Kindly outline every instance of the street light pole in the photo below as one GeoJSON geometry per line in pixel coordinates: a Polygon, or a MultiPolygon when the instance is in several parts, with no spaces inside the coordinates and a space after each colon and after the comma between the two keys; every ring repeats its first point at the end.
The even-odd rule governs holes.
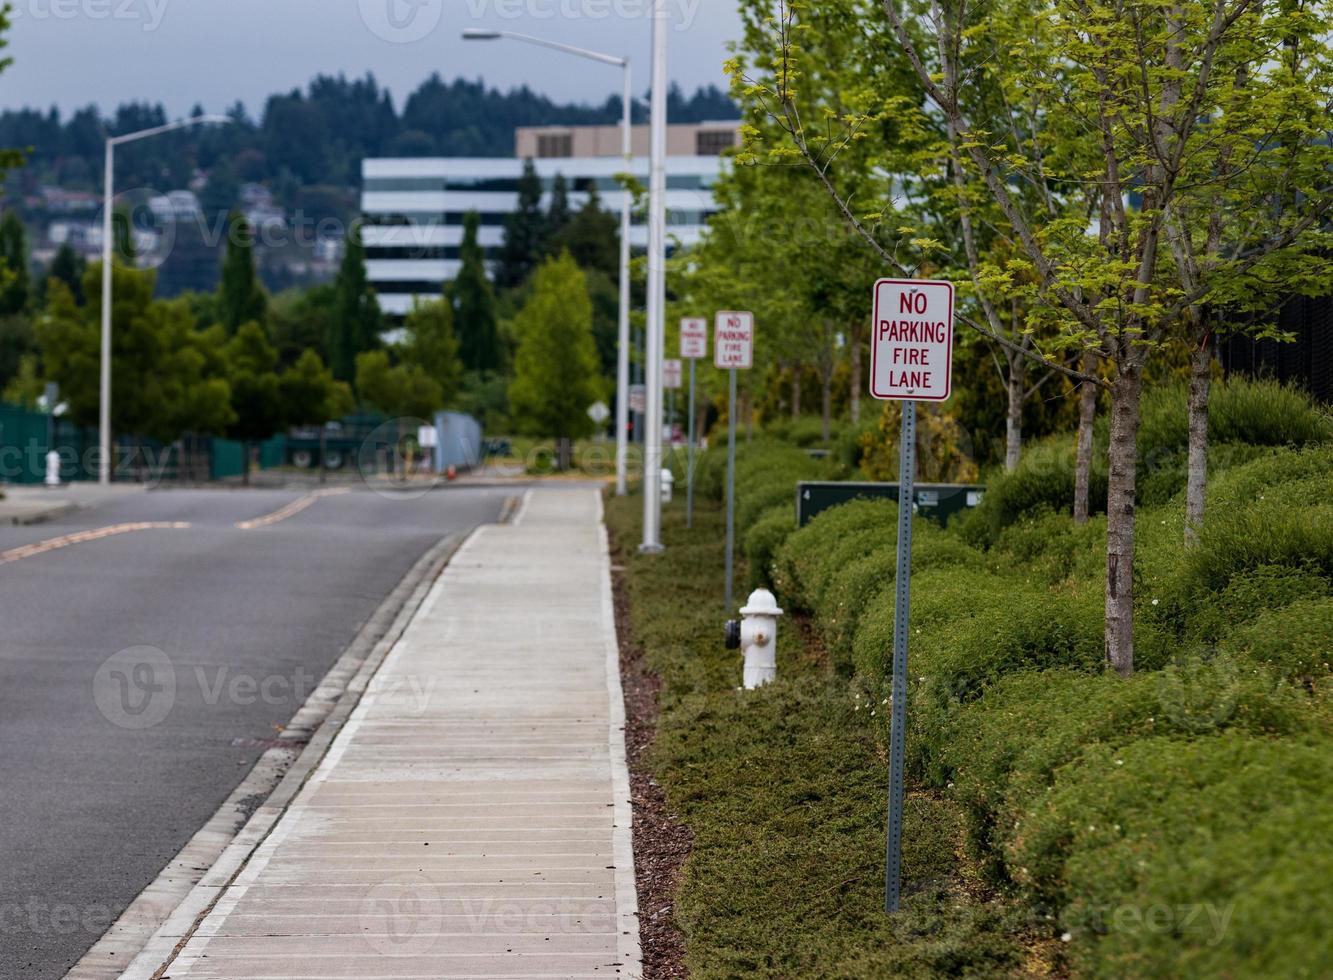
{"type": "Polygon", "coordinates": [[[639,551],[646,553],[661,553],[664,549],[661,539],[661,491],[664,327],[665,321],[665,239],[667,68],[667,19],[666,0],[654,0],[652,26],[651,160],[650,175],[647,313],[647,352],[643,538],[639,551]]]}
{"type": "Polygon", "coordinates": [[[101,331],[99,420],[99,485],[110,485],[112,478],[111,431],[112,329],[112,291],[114,172],[114,150],[120,145],[205,123],[223,123],[231,121],[225,116],[197,116],[165,125],[118,136],[108,136],[106,140],[104,168],[104,197],[103,220],[101,331]]]}
{"type": "MultiPolygon", "coordinates": [[[[630,239],[632,216],[631,195],[626,187],[622,208],[620,242],[620,288],[617,369],[616,440],[616,496],[625,496],[627,491],[629,406],[630,315],[631,297],[631,246],[630,239]]],[[[633,148],[632,143],[632,87],[630,63],[626,58],[624,70],[622,144],[626,173],[632,173],[633,148]]]]}
{"type": "MultiPolygon", "coordinates": [[[[616,413],[616,494],[623,497],[627,491],[630,365],[631,252],[632,203],[630,194],[626,191],[621,212],[619,306],[616,413]]],[[[610,55],[513,31],[478,29],[467,29],[462,33],[463,40],[516,40],[623,68],[622,125],[622,152],[627,172],[632,172],[633,154],[632,131],[632,73],[630,60],[626,57],[610,55]]]]}

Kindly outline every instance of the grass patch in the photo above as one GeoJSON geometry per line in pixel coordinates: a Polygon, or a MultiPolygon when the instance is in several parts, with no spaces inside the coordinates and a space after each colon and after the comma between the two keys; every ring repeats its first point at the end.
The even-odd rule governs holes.
{"type": "Polygon", "coordinates": [[[665,556],[641,557],[632,545],[640,537],[641,501],[634,497],[608,501],[607,520],[620,549],[636,638],[663,683],[658,736],[651,754],[657,780],[695,840],[673,912],[687,939],[686,966],[699,977],[766,976],[913,977],[1022,975],[1046,953],[1035,954],[1012,907],[986,893],[976,868],[963,856],[963,818],[959,805],[921,787],[910,788],[903,848],[908,892],[902,913],[891,918],[882,913],[885,783],[884,706],[800,642],[802,631],[788,618],[779,633],[779,682],[759,692],[738,693],[740,658],[722,647],[722,510],[710,501],[696,501],[695,530],[685,530],[681,505],[664,508],[665,556]]]}

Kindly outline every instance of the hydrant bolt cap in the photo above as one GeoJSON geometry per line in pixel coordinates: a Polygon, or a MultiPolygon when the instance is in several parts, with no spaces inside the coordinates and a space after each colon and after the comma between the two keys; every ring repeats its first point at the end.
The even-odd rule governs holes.
{"type": "Polygon", "coordinates": [[[745,607],[740,610],[741,616],[764,616],[779,617],[783,615],[783,610],[778,607],[774,596],[768,589],[759,589],[751,594],[745,607]]]}

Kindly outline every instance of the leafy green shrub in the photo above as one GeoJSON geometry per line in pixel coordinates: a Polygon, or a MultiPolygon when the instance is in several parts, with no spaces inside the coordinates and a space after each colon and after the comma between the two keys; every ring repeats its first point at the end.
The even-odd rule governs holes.
{"type": "MultiPolygon", "coordinates": [[[[990,547],[1003,529],[1024,517],[1043,513],[1068,514],[1072,512],[1075,478],[1075,454],[1072,438],[1057,437],[1026,448],[1019,466],[1014,471],[995,475],[988,482],[985,494],[980,504],[960,527],[960,531],[973,546],[990,547]]],[[[1093,512],[1104,512],[1107,492],[1107,476],[1104,453],[1095,454],[1091,474],[1090,499],[1093,512]]]]}
{"type": "Polygon", "coordinates": [[[780,504],[767,511],[753,523],[745,534],[743,544],[748,566],[750,588],[772,587],[772,566],[776,552],[797,527],[793,506],[780,504]]]}
{"type": "Polygon", "coordinates": [[[1178,595],[1158,606],[1144,605],[1146,620],[1159,622],[1189,641],[1212,644],[1265,612],[1279,610],[1299,600],[1329,596],[1333,588],[1328,578],[1312,568],[1277,565],[1262,565],[1234,576],[1220,593],[1183,609],[1178,595]]]}
{"type": "MultiPolygon", "coordinates": [[[[893,606],[892,590],[896,577],[897,553],[895,525],[893,536],[888,541],[870,553],[847,563],[836,571],[824,594],[824,601],[816,618],[816,624],[834,661],[844,666],[852,663],[854,639],[863,617],[873,603],[893,606]]],[[[982,568],[986,560],[984,556],[929,520],[919,518],[914,521],[912,566],[914,576],[931,568],[982,568]]]]}
{"type": "Polygon", "coordinates": [[[1094,743],[1058,773],[1052,787],[1019,821],[1006,857],[1038,902],[1055,911],[1070,937],[1076,973],[1106,977],[1142,976],[1313,977],[1327,975],[1327,917],[1333,910],[1327,883],[1333,876],[1333,853],[1326,845],[1333,828],[1333,743],[1319,735],[1273,740],[1232,731],[1204,739],[1143,738],[1118,747],[1094,743]]]}
{"type": "Polygon", "coordinates": [[[865,445],[862,438],[864,434],[877,432],[879,427],[878,420],[864,420],[857,425],[845,427],[834,440],[831,449],[832,462],[849,478],[855,475],[860,475],[860,468],[865,450],[865,445]]]}
{"type": "Polygon", "coordinates": [[[1333,577],[1333,503],[1319,503],[1312,500],[1307,503],[1263,502],[1247,510],[1235,511],[1215,510],[1206,522],[1197,545],[1186,554],[1182,567],[1182,585],[1187,597],[1200,597],[1207,592],[1220,592],[1237,576],[1264,566],[1278,565],[1315,570],[1327,577],[1333,577]]]}
{"type": "MultiPolygon", "coordinates": [[[[1322,480],[1325,490],[1329,472],[1333,472],[1333,446],[1323,445],[1296,449],[1274,450],[1253,461],[1218,474],[1208,487],[1207,502],[1210,511],[1244,509],[1264,499],[1267,493],[1278,487],[1314,483],[1315,490],[1322,480]]],[[[1316,491],[1310,499],[1318,500],[1323,496],[1316,491]]]]}
{"type": "Polygon", "coordinates": [[[1104,517],[1093,518],[1085,525],[1077,525],[1066,515],[1049,512],[1023,518],[1001,531],[995,540],[992,552],[1004,557],[1013,567],[1023,569],[1033,580],[1049,585],[1055,585],[1070,579],[1091,583],[1098,582],[1105,574],[1106,521],[1104,517]]]}
{"type": "Polygon", "coordinates": [[[1308,393],[1297,387],[1282,384],[1270,379],[1239,379],[1214,387],[1209,404],[1209,438],[1222,442],[1270,446],[1295,446],[1333,441],[1333,421],[1313,400],[1308,393]]]}
{"type": "Polygon", "coordinates": [[[854,500],[821,513],[808,524],[790,536],[780,552],[775,567],[775,578],[781,595],[797,608],[817,614],[824,608],[825,592],[839,571],[848,563],[896,541],[897,503],[881,499],[877,500],[854,500]]]}
{"type": "MultiPolygon", "coordinates": [[[[792,422],[785,437],[786,441],[802,448],[811,448],[825,445],[822,418],[804,416],[792,422]]],[[[827,444],[832,444],[838,437],[842,428],[842,424],[835,420],[830,423],[830,437],[827,444]]]]}
{"type": "Polygon", "coordinates": [[[1328,675],[1333,658],[1333,599],[1325,595],[1321,598],[1309,598],[1293,602],[1282,608],[1262,611],[1251,623],[1228,636],[1221,646],[1249,660],[1266,666],[1291,680],[1307,680],[1328,675]]]}
{"type": "MultiPolygon", "coordinates": [[[[1224,383],[1214,383],[1209,397],[1209,442],[1256,446],[1296,446],[1333,440],[1333,428],[1327,415],[1304,390],[1268,379],[1237,378],[1224,383]]],[[[1183,449],[1188,445],[1187,382],[1180,380],[1169,384],[1153,386],[1144,393],[1140,408],[1140,426],[1137,443],[1140,454],[1147,459],[1165,450],[1183,449]]],[[[1103,416],[1098,423],[1098,443],[1105,446],[1109,420],[1103,416]]]]}
{"type": "Polygon", "coordinates": [[[1092,675],[1065,670],[1017,673],[1003,678],[988,690],[985,698],[957,708],[947,725],[923,734],[931,778],[940,783],[951,781],[957,798],[967,812],[971,844],[995,877],[1004,878],[1003,851],[1016,823],[1046,791],[1056,771],[1091,744],[1119,746],[1140,738],[1163,736],[1199,736],[1233,728],[1268,736],[1312,731],[1314,724],[1306,696],[1264,671],[1254,671],[1241,661],[1223,657],[1189,660],[1160,672],[1141,672],[1126,680],[1111,674],[1092,675]]]}

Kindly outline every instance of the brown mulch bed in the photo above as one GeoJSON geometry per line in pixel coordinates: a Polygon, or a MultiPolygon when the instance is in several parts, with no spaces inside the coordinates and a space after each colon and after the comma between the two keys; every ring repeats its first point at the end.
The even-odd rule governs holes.
{"type": "MultiPolygon", "coordinates": [[[[627,719],[625,737],[633,804],[633,841],[644,980],[663,980],[688,976],[683,963],[685,940],[674,920],[674,899],[683,866],[692,848],[692,834],[669,810],[663,789],[653,780],[648,756],[656,734],[661,679],[648,669],[632,628],[623,570],[613,564],[613,594],[620,650],[621,677],[627,719]]],[[[618,543],[612,542],[613,557],[619,553],[618,543]]]]}

